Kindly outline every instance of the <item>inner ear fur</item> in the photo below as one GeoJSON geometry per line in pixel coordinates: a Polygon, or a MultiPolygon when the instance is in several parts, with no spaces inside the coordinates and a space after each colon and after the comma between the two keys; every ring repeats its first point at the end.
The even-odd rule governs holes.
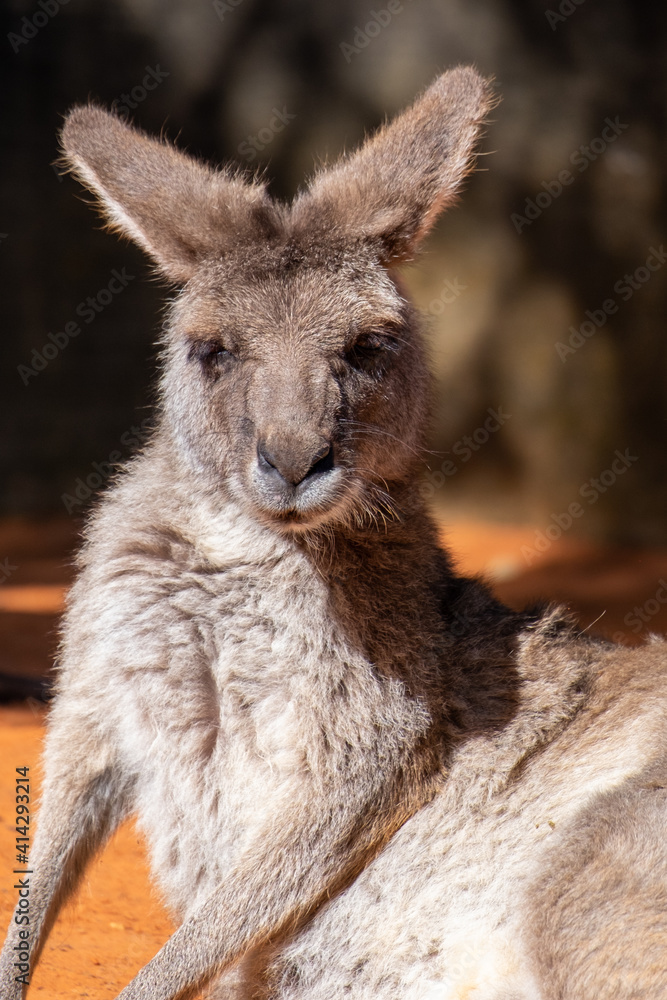
{"type": "Polygon", "coordinates": [[[111,227],[132,239],[150,255],[167,278],[176,283],[187,282],[205,257],[225,254],[271,218],[272,204],[263,185],[249,182],[228,170],[214,170],[163,140],[151,138],[136,128],[126,124],[113,114],[95,105],[75,107],[68,115],[62,133],[64,160],[79,180],[95,194],[111,227]]]}
{"type": "Polygon", "coordinates": [[[438,214],[452,203],[462,180],[472,169],[476,141],[482,124],[495,102],[490,83],[469,67],[458,67],[440,75],[409,109],[381,128],[357,150],[315,177],[309,188],[295,203],[294,212],[300,226],[309,230],[337,231],[347,237],[360,238],[376,245],[379,256],[388,265],[408,258],[433,224],[438,214]]]}

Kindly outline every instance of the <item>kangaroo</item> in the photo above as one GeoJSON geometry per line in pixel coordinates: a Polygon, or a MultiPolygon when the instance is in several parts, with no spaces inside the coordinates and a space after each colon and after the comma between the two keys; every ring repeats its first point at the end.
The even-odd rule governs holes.
{"type": "Polygon", "coordinates": [[[172,1000],[197,994],[251,1000],[354,998],[514,1000],[667,997],[667,867],[664,828],[667,805],[665,651],[660,641],[633,651],[581,634],[558,607],[515,612],[498,603],[483,583],[455,574],[418,491],[430,387],[423,333],[397,275],[471,169],[478,132],[494,100],[488,83],[469,67],[443,73],[409,108],[350,155],[318,174],[290,206],[272,202],[263,186],[229,170],[214,170],[95,106],[74,108],[62,133],[69,168],[98,198],[111,227],[139,243],[176,290],[164,335],[160,403],[155,433],[98,505],[89,522],[65,616],[56,690],[48,725],[43,796],[32,852],[28,943],[13,919],[0,961],[1,996],[7,1000],[23,997],[30,973],[18,974],[16,951],[28,951],[31,971],[62,903],[74,891],[87,863],[125,817],[135,814],[148,840],[153,875],[180,926],[120,995],[121,1000],[172,1000]]]}

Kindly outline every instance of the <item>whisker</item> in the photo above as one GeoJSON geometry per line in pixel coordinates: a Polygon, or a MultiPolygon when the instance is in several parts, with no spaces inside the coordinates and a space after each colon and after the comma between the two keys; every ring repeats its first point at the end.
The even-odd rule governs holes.
{"type": "Polygon", "coordinates": [[[423,448],[418,449],[408,443],[385,429],[375,425],[343,418],[339,423],[349,425],[352,429],[351,434],[369,433],[373,433],[387,437],[399,443],[421,459],[425,453],[438,458],[440,453],[429,449],[423,448]]]}

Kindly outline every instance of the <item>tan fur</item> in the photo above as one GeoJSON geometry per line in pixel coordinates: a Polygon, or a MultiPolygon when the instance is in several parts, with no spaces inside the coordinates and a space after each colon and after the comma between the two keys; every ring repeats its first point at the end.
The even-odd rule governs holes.
{"type": "MultiPolygon", "coordinates": [[[[411,108],[338,165],[320,174],[291,207],[272,203],[261,186],[209,168],[126,126],[97,107],[74,109],[62,138],[69,165],[98,196],[111,225],[143,245],[167,279],[180,286],[164,341],[161,408],[154,437],[99,505],[90,522],[64,625],[56,698],[49,721],[44,794],[31,860],[31,949],[35,960],[61,905],[91,857],[125,816],[135,812],[150,844],[153,871],[181,927],[121,994],[123,1000],[187,997],[204,987],[225,998],[437,1000],[585,1000],[667,997],[665,910],[665,650],[661,642],[633,652],[577,633],[558,609],[516,614],[498,604],[482,584],[454,575],[416,489],[430,384],[418,322],[391,269],[409,256],[470,167],[475,136],[491,101],[487,85],[469,68],[442,75],[411,108]]],[[[2,998],[20,997],[11,962],[17,927],[12,922],[0,965],[2,998]]]]}

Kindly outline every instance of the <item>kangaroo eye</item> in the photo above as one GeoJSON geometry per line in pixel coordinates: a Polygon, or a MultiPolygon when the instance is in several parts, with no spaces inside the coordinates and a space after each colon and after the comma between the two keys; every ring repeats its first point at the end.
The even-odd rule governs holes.
{"type": "Polygon", "coordinates": [[[398,342],[392,337],[378,333],[372,332],[361,335],[356,341],[346,352],[345,356],[348,363],[357,370],[368,371],[377,370],[385,359],[388,353],[398,349],[398,342]]]}
{"type": "Polygon", "coordinates": [[[222,366],[226,362],[234,357],[232,353],[221,341],[215,340],[209,341],[197,341],[193,343],[189,353],[190,358],[198,361],[207,368],[212,369],[222,366]]]}

